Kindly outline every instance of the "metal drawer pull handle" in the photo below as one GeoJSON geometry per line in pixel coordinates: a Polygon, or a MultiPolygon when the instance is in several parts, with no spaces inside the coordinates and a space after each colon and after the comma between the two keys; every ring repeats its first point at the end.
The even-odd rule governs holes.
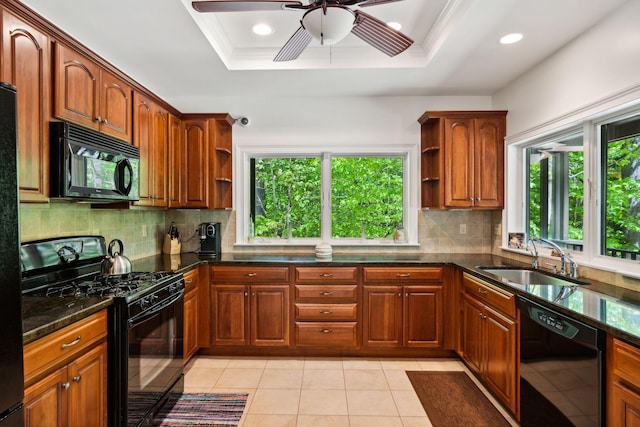
{"type": "Polygon", "coordinates": [[[333,331],[333,329],[320,329],[320,332],[323,333],[332,333],[333,331]]]}
{"type": "Polygon", "coordinates": [[[483,288],[478,288],[478,293],[482,294],[483,295],[484,295],[488,294],[488,291],[481,289],[483,288]]]}
{"type": "Polygon", "coordinates": [[[189,279],[185,280],[186,285],[187,284],[189,284],[193,283],[193,279],[189,279]]]}
{"type": "Polygon", "coordinates": [[[256,277],[257,275],[257,273],[244,273],[244,276],[249,277],[256,277]]]}
{"type": "Polygon", "coordinates": [[[66,383],[62,383],[61,386],[63,390],[68,390],[70,387],[70,383],[68,382],[64,382],[66,383]]]}
{"type": "Polygon", "coordinates": [[[412,275],[409,273],[398,273],[397,272],[396,277],[409,277],[412,275]]]}
{"type": "Polygon", "coordinates": [[[333,274],[331,273],[322,273],[318,276],[323,277],[333,277],[333,274]]]}
{"type": "Polygon", "coordinates": [[[76,339],[68,344],[66,343],[61,344],[61,349],[63,349],[63,350],[67,348],[75,345],[79,343],[81,339],[81,335],[78,335],[76,339]]]}
{"type": "Polygon", "coordinates": [[[333,294],[333,292],[331,291],[320,291],[320,295],[323,296],[332,296],[333,294]]]}
{"type": "Polygon", "coordinates": [[[79,383],[81,381],[81,377],[79,374],[78,376],[74,376],[72,380],[77,383],[79,383]]]}
{"type": "Polygon", "coordinates": [[[324,314],[323,315],[327,314],[331,314],[334,312],[331,310],[320,310],[320,314],[324,314]]]}

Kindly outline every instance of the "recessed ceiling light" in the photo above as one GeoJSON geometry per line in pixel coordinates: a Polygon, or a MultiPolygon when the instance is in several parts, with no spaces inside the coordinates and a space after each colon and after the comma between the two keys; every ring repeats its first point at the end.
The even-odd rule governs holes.
{"type": "Polygon", "coordinates": [[[258,35],[265,36],[271,34],[273,31],[269,25],[265,24],[255,24],[252,29],[254,33],[258,35]]]}
{"type": "Polygon", "coordinates": [[[500,38],[500,43],[503,44],[511,44],[516,43],[523,39],[523,34],[519,33],[512,33],[504,36],[500,38]]]}
{"type": "Polygon", "coordinates": [[[392,28],[398,31],[402,28],[402,25],[400,23],[396,22],[388,22],[387,25],[392,28]]]}

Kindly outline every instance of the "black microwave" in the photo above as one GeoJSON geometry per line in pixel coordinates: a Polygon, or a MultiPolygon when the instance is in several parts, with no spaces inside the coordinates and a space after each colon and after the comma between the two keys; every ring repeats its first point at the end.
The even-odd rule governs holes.
{"type": "Polygon", "coordinates": [[[50,197],[98,203],[102,202],[129,201],[139,200],[139,148],[89,129],[65,122],[50,122],[50,197]]]}

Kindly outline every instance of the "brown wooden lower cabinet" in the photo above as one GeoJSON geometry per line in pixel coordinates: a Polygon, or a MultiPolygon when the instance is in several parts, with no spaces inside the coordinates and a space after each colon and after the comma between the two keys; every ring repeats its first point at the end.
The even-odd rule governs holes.
{"type": "Polygon", "coordinates": [[[635,427],[640,426],[640,349],[609,336],[607,343],[607,369],[606,380],[607,386],[606,390],[607,406],[606,411],[607,425],[621,427],[635,427]]]}
{"type": "Polygon", "coordinates": [[[288,346],[290,341],[289,326],[289,285],[263,285],[217,284],[211,286],[211,299],[213,312],[212,327],[212,345],[221,345],[244,346],[248,345],[259,346],[288,346]]]}
{"type": "Polygon", "coordinates": [[[184,363],[185,365],[197,351],[199,347],[197,337],[198,313],[198,297],[196,289],[186,293],[185,292],[184,301],[184,363]]]}
{"type": "Polygon", "coordinates": [[[518,408],[518,354],[517,349],[518,329],[515,315],[515,297],[499,291],[487,284],[471,276],[465,274],[463,278],[463,286],[464,290],[462,316],[462,357],[469,367],[482,379],[484,383],[502,402],[509,409],[516,415],[518,408]],[[496,298],[505,299],[504,306],[510,315],[497,310],[487,302],[496,298]]]}
{"type": "Polygon", "coordinates": [[[25,350],[25,380],[24,414],[26,427],[58,426],[80,427],[89,426],[106,427],[107,401],[107,354],[106,331],[106,312],[101,312],[26,345],[25,350]],[[68,344],[63,349],[60,344],[68,344]]]}

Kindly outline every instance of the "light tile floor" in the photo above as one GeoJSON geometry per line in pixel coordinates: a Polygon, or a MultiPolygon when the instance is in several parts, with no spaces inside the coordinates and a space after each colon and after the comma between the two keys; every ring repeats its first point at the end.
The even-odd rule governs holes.
{"type": "MultiPolygon", "coordinates": [[[[185,370],[185,392],[247,392],[249,397],[240,423],[241,427],[401,427],[427,427],[431,424],[405,373],[408,370],[467,370],[460,361],[453,359],[387,359],[365,358],[283,358],[271,357],[259,358],[198,356],[191,360],[185,370]]],[[[514,426],[518,425],[490,395],[479,385],[489,398],[514,426]]]]}

